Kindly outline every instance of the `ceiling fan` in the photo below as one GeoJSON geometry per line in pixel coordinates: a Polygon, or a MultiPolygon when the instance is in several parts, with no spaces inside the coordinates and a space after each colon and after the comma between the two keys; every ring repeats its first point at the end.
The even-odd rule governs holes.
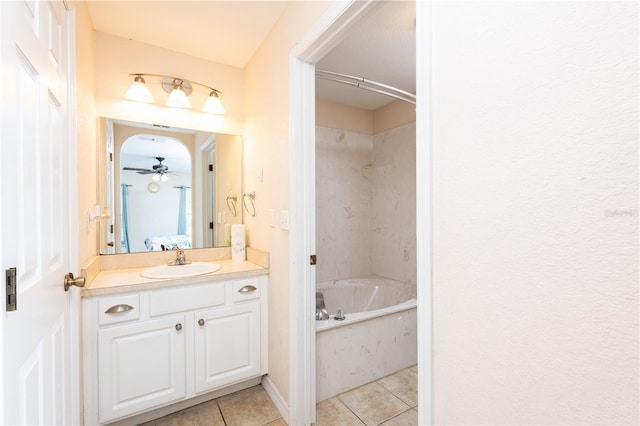
{"type": "Polygon", "coordinates": [[[155,157],[159,164],[154,164],[151,169],[134,168],[128,167],[124,167],[123,170],[131,171],[135,171],[139,174],[145,175],[148,174],[155,174],[152,178],[154,180],[158,180],[165,181],[169,179],[165,174],[171,173],[166,165],[162,164],[166,157],[155,157]]]}

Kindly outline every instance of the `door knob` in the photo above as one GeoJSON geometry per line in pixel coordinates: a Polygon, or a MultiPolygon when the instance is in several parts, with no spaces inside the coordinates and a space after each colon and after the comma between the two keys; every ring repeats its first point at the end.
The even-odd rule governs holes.
{"type": "Polygon", "coordinates": [[[85,285],[85,277],[82,276],[75,278],[71,272],[69,272],[69,273],[65,275],[64,282],[64,291],[68,291],[71,286],[84,287],[85,285]]]}

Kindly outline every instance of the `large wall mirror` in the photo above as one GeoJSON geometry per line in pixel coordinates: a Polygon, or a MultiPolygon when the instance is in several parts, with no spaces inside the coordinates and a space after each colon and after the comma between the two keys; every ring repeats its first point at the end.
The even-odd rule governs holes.
{"type": "Polygon", "coordinates": [[[105,118],[100,118],[99,165],[101,203],[109,208],[109,217],[100,221],[100,254],[126,253],[170,250],[177,247],[182,249],[230,246],[230,225],[242,222],[242,138],[238,136],[105,118]]]}

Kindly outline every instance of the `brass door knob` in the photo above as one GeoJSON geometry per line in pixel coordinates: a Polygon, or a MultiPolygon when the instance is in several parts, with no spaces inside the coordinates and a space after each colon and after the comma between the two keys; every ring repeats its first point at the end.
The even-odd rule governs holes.
{"type": "Polygon", "coordinates": [[[64,291],[68,291],[71,286],[84,287],[85,285],[85,277],[82,276],[75,278],[71,272],[69,272],[69,273],[65,275],[64,282],[64,291]]]}

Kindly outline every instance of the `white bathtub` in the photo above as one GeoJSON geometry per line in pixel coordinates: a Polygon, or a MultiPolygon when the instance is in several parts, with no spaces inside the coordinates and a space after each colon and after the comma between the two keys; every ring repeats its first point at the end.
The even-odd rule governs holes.
{"type": "Polygon", "coordinates": [[[331,316],[330,320],[316,321],[316,400],[321,401],[340,393],[357,387],[416,364],[417,359],[416,306],[416,286],[377,276],[364,277],[317,283],[317,291],[323,293],[327,310],[331,316]],[[332,319],[339,307],[347,318],[341,322],[332,319]]]}

